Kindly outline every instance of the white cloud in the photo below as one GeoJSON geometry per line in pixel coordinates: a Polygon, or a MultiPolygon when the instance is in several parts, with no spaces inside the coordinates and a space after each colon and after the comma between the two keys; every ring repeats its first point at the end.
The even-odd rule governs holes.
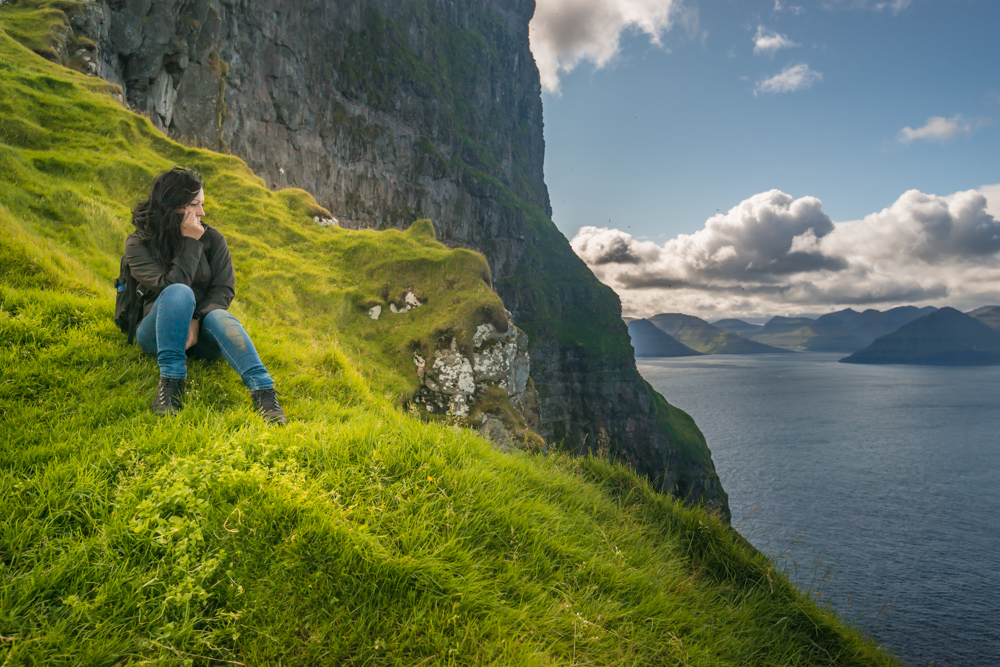
{"type": "Polygon", "coordinates": [[[813,70],[805,63],[795,65],[790,65],[779,73],[758,83],[754,90],[754,96],[763,93],[780,93],[791,92],[810,87],[815,82],[822,80],[822,74],[813,70]]]}
{"type": "Polygon", "coordinates": [[[781,2],[781,0],[775,0],[773,12],[778,13],[787,12],[796,15],[801,15],[805,11],[803,7],[795,5],[786,5],[781,2]]]}
{"type": "Polygon", "coordinates": [[[987,199],[987,210],[996,218],[1000,219],[1000,184],[993,185],[989,185],[979,188],[979,192],[987,199]]]}
{"type": "Polygon", "coordinates": [[[539,70],[543,90],[558,94],[560,74],[571,71],[582,62],[589,61],[599,68],[605,67],[619,52],[621,33],[629,28],[647,34],[654,44],[661,45],[661,39],[678,21],[693,29],[697,22],[696,11],[683,6],[683,0],[537,0],[534,15],[529,25],[530,46],[539,70]]]}
{"type": "Polygon", "coordinates": [[[777,190],[754,195],[724,214],[714,216],[695,234],[678,236],[662,245],[637,240],[621,230],[590,227],[582,228],[570,244],[601,280],[619,292],[627,315],[647,316],[660,312],[683,312],[709,317],[807,313],[849,307],[891,307],[906,303],[956,306],[965,309],[997,302],[1000,279],[1000,223],[990,206],[1000,204],[1000,184],[942,197],[911,190],[886,209],[854,221],[834,223],[823,213],[821,201],[813,197],[794,198],[777,190]]]}
{"type": "Polygon", "coordinates": [[[961,134],[971,134],[975,129],[974,125],[964,119],[959,114],[950,118],[937,116],[929,118],[925,125],[916,129],[905,127],[896,135],[899,142],[907,145],[916,140],[947,141],[961,134]]]}
{"type": "Polygon", "coordinates": [[[758,55],[763,54],[773,56],[775,52],[783,48],[788,48],[801,46],[787,37],[776,32],[766,30],[763,26],[759,26],[753,39],[754,43],[754,53],[758,55]]]}
{"type": "Polygon", "coordinates": [[[824,7],[828,9],[834,9],[845,7],[856,9],[866,9],[880,12],[887,10],[894,14],[898,13],[909,6],[913,0],[825,0],[824,7]]]}

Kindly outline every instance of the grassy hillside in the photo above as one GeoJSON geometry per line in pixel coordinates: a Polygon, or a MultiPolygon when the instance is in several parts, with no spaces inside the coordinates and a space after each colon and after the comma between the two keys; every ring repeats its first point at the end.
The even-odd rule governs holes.
{"type": "Polygon", "coordinates": [[[316,205],[304,191],[271,192],[235,158],[178,146],[112,100],[108,85],[48,63],[9,37],[3,27],[16,18],[22,31],[36,19],[16,4],[0,10],[0,517],[0,665],[626,664],[767,665],[894,665],[879,649],[791,586],[772,564],[715,519],[653,492],[630,472],[599,459],[498,453],[470,431],[444,423],[426,424],[399,406],[414,384],[412,352],[454,337],[465,342],[473,324],[502,314],[480,255],[437,245],[426,223],[404,232],[352,232],[315,226],[316,205]],[[128,211],[157,171],[177,163],[195,167],[207,178],[208,220],[228,237],[237,270],[236,311],[252,335],[284,395],[290,426],[270,428],[250,412],[246,392],[225,363],[191,362],[187,403],[177,418],[159,419],[148,412],[157,374],[154,360],[129,347],[111,321],[113,279],[128,223],[128,211]],[[428,305],[405,314],[367,319],[365,309],[397,299],[410,288],[428,305]]]}

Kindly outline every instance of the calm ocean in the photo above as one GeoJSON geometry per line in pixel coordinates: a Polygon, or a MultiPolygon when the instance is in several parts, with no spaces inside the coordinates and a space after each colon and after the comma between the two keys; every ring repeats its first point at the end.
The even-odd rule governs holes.
{"type": "Polygon", "coordinates": [[[794,355],[716,356],[673,359],[640,359],[639,371],[668,401],[691,414],[705,434],[722,483],[729,495],[734,526],[762,551],[781,556],[802,588],[818,589],[846,620],[856,623],[910,665],[1000,666],[1000,367],[956,368],[838,364],[838,354],[803,353],[794,355]]]}

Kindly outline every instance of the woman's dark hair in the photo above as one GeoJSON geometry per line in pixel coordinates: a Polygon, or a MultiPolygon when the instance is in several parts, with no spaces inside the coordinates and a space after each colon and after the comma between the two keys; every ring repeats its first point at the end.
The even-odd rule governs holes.
{"type": "Polygon", "coordinates": [[[133,211],[132,221],[140,235],[146,242],[152,254],[165,270],[169,267],[182,242],[180,228],[184,215],[181,210],[190,204],[197,196],[203,185],[203,181],[198,173],[190,169],[177,166],[159,174],[153,182],[149,197],[137,205],[133,211]]]}

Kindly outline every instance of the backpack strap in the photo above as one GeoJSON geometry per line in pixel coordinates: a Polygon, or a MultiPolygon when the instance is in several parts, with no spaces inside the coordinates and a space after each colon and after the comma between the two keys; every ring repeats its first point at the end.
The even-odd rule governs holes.
{"type": "Polygon", "coordinates": [[[132,345],[134,340],[141,311],[144,310],[144,298],[145,292],[138,284],[136,288],[137,304],[133,308],[130,316],[127,343],[128,345],[132,345]]]}

